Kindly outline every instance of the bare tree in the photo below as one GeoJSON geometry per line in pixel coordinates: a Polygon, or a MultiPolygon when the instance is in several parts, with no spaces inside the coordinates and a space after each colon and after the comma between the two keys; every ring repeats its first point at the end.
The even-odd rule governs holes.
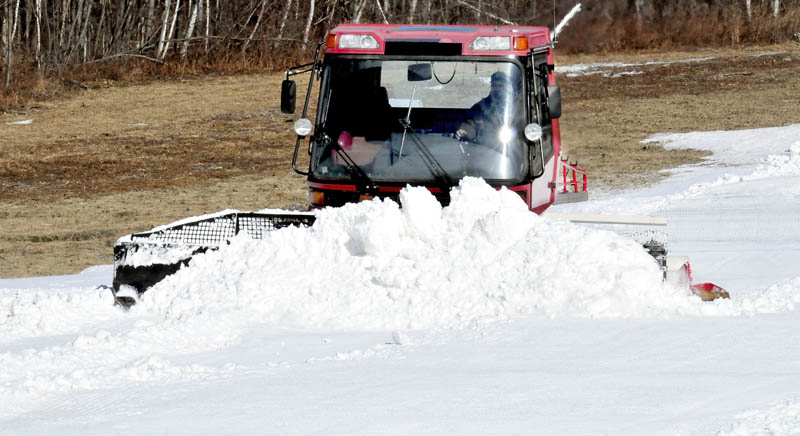
{"type": "Polygon", "coordinates": [[[193,1],[189,0],[189,4],[191,12],[191,16],[187,28],[187,30],[181,53],[181,58],[185,60],[187,56],[190,40],[194,31],[195,24],[197,19],[199,5],[200,1],[194,2],[194,5],[192,6],[193,1]]]}
{"type": "Polygon", "coordinates": [[[165,4],[163,12],[161,30],[158,46],[155,57],[158,59],[163,59],[163,57],[165,50],[167,26],[168,23],[171,0],[165,0],[165,4]]]}
{"type": "Polygon", "coordinates": [[[382,18],[385,24],[389,24],[389,23],[385,14],[382,8],[379,0],[375,0],[375,2],[377,6],[378,11],[379,11],[382,18]]]}
{"type": "MultiPolygon", "coordinates": [[[[35,69],[43,75],[56,74],[72,65],[131,57],[163,63],[172,49],[184,61],[194,56],[191,45],[202,41],[203,52],[210,60],[234,50],[243,53],[243,59],[256,50],[285,50],[287,54],[306,49],[310,41],[323,39],[328,29],[342,22],[393,22],[454,24],[478,21],[483,24],[553,25],[554,2],[531,0],[271,0],[118,0],[0,0],[0,66],[4,69],[0,85],[12,86],[16,74],[35,69]],[[302,44],[285,44],[295,40],[302,44]]],[[[747,14],[747,23],[731,20],[730,24],[709,19],[709,32],[695,32],[709,38],[701,43],[724,43],[719,36],[728,31],[743,35],[748,42],[766,42],[780,35],[791,39],[800,25],[800,0],[745,0],[743,5],[739,0],[606,0],[589,4],[575,26],[592,26],[596,19],[622,27],[634,19],[638,29],[653,29],[648,38],[685,35],[686,25],[678,17],[694,17],[691,26],[705,25],[702,17],[734,8],[747,14]],[[766,24],[755,20],[759,14],[777,18],[766,24]],[[764,31],[763,26],[773,26],[771,31],[764,31]]],[[[620,38],[621,32],[608,32],[604,26],[600,33],[605,38],[620,38]]],[[[609,42],[590,37],[600,45],[609,42]]],[[[575,4],[578,0],[558,3],[575,4]]]]}
{"type": "Polygon", "coordinates": [[[205,30],[205,34],[204,47],[206,52],[208,52],[208,47],[210,35],[210,19],[211,21],[210,12],[210,0],[205,0],[205,7],[206,5],[205,14],[206,23],[205,30]]]}
{"type": "Polygon", "coordinates": [[[481,12],[491,18],[500,22],[504,24],[512,25],[516,25],[516,23],[501,17],[497,15],[486,12],[481,10],[475,6],[463,0],[456,0],[459,4],[472,10],[477,12],[481,12]]]}
{"type": "Polygon", "coordinates": [[[35,9],[36,35],[36,43],[35,56],[37,64],[37,68],[41,70],[42,65],[41,56],[41,17],[42,15],[41,0],[35,0],[35,9]]]}
{"type": "Polygon", "coordinates": [[[354,3],[354,15],[353,22],[356,23],[360,23],[361,21],[361,17],[367,0],[359,0],[358,2],[354,3]]]}
{"type": "Polygon", "coordinates": [[[310,29],[312,23],[315,10],[315,0],[310,0],[310,3],[308,17],[303,35],[302,46],[303,51],[305,51],[308,42],[310,29]]]}
{"type": "Polygon", "coordinates": [[[255,36],[256,33],[260,25],[265,11],[266,5],[266,0],[261,0],[261,6],[260,11],[258,15],[257,20],[249,37],[242,46],[242,52],[245,53],[247,48],[249,44],[255,36]]]}
{"type": "Polygon", "coordinates": [[[277,38],[281,39],[283,38],[283,34],[288,17],[290,9],[291,9],[293,0],[288,0],[285,7],[283,16],[281,20],[278,34],[277,38]]]}
{"type": "Polygon", "coordinates": [[[167,41],[164,52],[161,53],[161,60],[165,57],[171,43],[170,42],[174,34],[178,16],[180,8],[180,0],[176,0],[176,4],[175,9],[173,16],[172,22],[168,31],[167,36],[167,41]]]}
{"type": "Polygon", "coordinates": [[[16,6],[12,8],[11,5],[11,1],[7,2],[8,12],[6,23],[6,26],[8,30],[7,49],[7,57],[6,78],[5,87],[9,88],[11,83],[13,66],[13,48],[15,36],[19,15],[19,8],[20,0],[16,0],[16,6]]]}

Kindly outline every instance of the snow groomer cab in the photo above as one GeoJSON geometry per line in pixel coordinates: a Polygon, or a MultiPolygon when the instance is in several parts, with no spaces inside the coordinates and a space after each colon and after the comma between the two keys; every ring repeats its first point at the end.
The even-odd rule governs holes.
{"type": "MultiPolygon", "coordinates": [[[[490,26],[375,25],[345,24],[332,29],[316,51],[314,62],[290,68],[282,85],[281,108],[284,113],[295,113],[297,86],[291,77],[303,73],[310,73],[301,117],[294,123],[297,135],[292,166],[295,171],[307,177],[310,208],[334,207],[375,197],[394,199],[407,184],[427,187],[443,205],[449,204],[449,191],[465,176],[480,177],[495,188],[505,187],[519,195],[533,212],[540,213],[556,201],[558,168],[570,165],[559,158],[561,145],[558,120],[561,114],[560,88],[555,84],[551,33],[546,27],[490,26]],[[318,88],[315,113],[310,116],[315,83],[318,88]],[[308,164],[299,156],[302,150],[308,152],[308,164]]],[[[586,197],[585,178],[580,189],[576,182],[573,196],[586,197]]]]}

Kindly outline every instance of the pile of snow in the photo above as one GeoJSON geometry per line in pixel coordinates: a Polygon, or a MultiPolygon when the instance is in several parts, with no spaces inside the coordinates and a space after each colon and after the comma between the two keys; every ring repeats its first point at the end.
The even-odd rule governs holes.
{"type": "Polygon", "coordinates": [[[755,173],[749,179],[773,177],[796,176],[800,176],[800,141],[793,143],[789,148],[788,153],[781,155],[771,155],[767,157],[766,161],[763,165],[759,165],[755,173]]]}
{"type": "Polygon", "coordinates": [[[737,301],[737,305],[741,308],[742,313],[752,314],[757,313],[774,313],[794,310],[800,303],[800,277],[785,282],[769,286],[766,290],[755,295],[744,297],[737,301]]]}
{"type": "Polygon", "coordinates": [[[63,334],[80,331],[91,323],[103,322],[118,315],[119,310],[113,306],[113,297],[109,289],[66,288],[57,291],[49,290],[28,290],[0,289],[0,342],[5,343],[33,336],[56,334],[63,334]]]}
{"type": "MultiPolygon", "coordinates": [[[[493,189],[481,180],[467,178],[453,192],[451,206],[443,208],[425,188],[406,188],[400,195],[402,207],[391,201],[374,200],[321,211],[313,228],[293,228],[272,232],[263,240],[238,239],[223,249],[193,258],[191,264],[149,291],[137,308],[171,319],[235,312],[240,320],[311,328],[380,329],[458,328],[480,319],[504,319],[516,317],[659,317],[742,314],[749,310],[728,300],[704,303],[685,289],[662,283],[660,271],[651,257],[634,241],[608,231],[547,219],[529,212],[515,192],[493,189]]],[[[783,310],[787,305],[770,305],[768,310],[783,310]]]]}
{"type": "Polygon", "coordinates": [[[797,435],[800,428],[800,403],[796,402],[788,402],[770,408],[766,410],[751,411],[740,416],[741,422],[724,431],[719,431],[718,436],[788,436],[797,435]]]}

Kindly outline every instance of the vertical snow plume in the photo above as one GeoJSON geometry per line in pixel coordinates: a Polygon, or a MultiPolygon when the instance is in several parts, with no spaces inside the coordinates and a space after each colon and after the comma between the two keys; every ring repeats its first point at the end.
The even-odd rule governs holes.
{"type": "Polygon", "coordinates": [[[561,21],[555,28],[553,32],[551,32],[551,39],[554,43],[562,30],[574,16],[576,14],[581,10],[581,3],[577,3],[572,9],[561,21]]]}

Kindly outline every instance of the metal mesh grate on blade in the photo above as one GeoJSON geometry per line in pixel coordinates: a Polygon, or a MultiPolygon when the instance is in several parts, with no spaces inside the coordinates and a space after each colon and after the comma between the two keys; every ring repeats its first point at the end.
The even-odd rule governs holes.
{"type": "Polygon", "coordinates": [[[238,219],[237,234],[244,231],[253,239],[262,239],[264,232],[271,231],[294,225],[307,227],[313,224],[315,220],[315,216],[310,214],[300,215],[276,215],[254,214],[239,214],[238,219]]]}
{"type": "Polygon", "coordinates": [[[253,239],[262,239],[265,232],[271,231],[293,225],[311,226],[316,218],[309,214],[294,214],[284,215],[249,213],[232,213],[230,214],[180,224],[156,231],[138,233],[131,235],[131,241],[141,241],[167,243],[176,243],[207,246],[219,245],[243,231],[253,239]]]}

